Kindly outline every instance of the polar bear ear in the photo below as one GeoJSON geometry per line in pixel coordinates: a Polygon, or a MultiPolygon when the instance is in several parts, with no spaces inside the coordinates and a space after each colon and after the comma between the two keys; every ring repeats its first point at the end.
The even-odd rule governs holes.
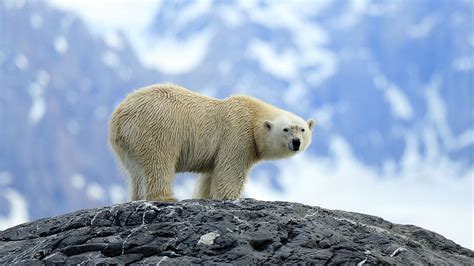
{"type": "Polygon", "coordinates": [[[307,119],[308,126],[310,130],[314,130],[312,129],[314,128],[316,124],[315,120],[311,119],[309,119],[308,121],[307,119]]]}
{"type": "Polygon", "coordinates": [[[267,120],[263,122],[263,124],[265,128],[269,131],[270,131],[273,126],[273,123],[267,120]]]}

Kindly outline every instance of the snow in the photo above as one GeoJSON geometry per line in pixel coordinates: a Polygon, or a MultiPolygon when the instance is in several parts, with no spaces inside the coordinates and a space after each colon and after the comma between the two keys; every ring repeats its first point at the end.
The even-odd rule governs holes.
{"type": "Polygon", "coordinates": [[[231,73],[232,67],[233,67],[231,62],[227,61],[222,61],[220,62],[219,62],[217,67],[220,74],[225,75],[227,75],[231,73]]]}
{"type": "MultiPolygon", "coordinates": [[[[50,3],[61,9],[78,13],[86,20],[92,30],[97,34],[103,35],[104,40],[109,47],[116,50],[120,50],[123,45],[116,33],[119,30],[125,34],[129,39],[135,40],[130,43],[133,45],[142,63],[149,67],[163,72],[169,74],[181,74],[190,71],[200,64],[206,54],[209,43],[214,34],[210,31],[193,34],[184,40],[178,39],[173,36],[161,36],[157,39],[151,38],[147,38],[146,31],[149,24],[160,7],[160,2],[156,0],[140,1],[131,2],[124,0],[113,1],[111,0],[100,1],[80,0],[71,0],[66,2],[58,0],[51,0],[50,3]],[[137,16],[128,16],[131,14],[141,14],[137,16]]],[[[196,1],[185,12],[180,14],[181,24],[204,11],[206,2],[196,1]]],[[[116,67],[119,63],[117,55],[111,52],[107,52],[102,58],[105,64],[112,67],[116,67]]]]}
{"type": "Polygon", "coordinates": [[[190,1],[186,2],[189,4],[179,11],[179,16],[176,16],[176,19],[174,24],[177,28],[181,28],[185,27],[194,20],[199,17],[204,15],[209,12],[212,3],[211,0],[202,0],[198,1],[190,1]]]}
{"type": "Polygon", "coordinates": [[[127,34],[137,30],[139,31],[145,29],[149,24],[152,18],[156,13],[160,5],[160,0],[148,0],[134,1],[132,2],[128,0],[103,0],[99,1],[89,0],[70,0],[66,1],[60,0],[49,0],[48,2],[55,7],[66,11],[75,13],[80,15],[90,27],[96,33],[103,33],[112,30],[123,29],[127,34]],[[129,14],[138,14],[132,16],[129,14]]]}
{"type": "Polygon", "coordinates": [[[279,52],[274,49],[272,44],[257,39],[250,42],[247,52],[249,56],[257,61],[262,70],[277,78],[294,82],[296,82],[299,76],[300,69],[310,67],[314,69],[306,76],[307,82],[313,86],[317,87],[324,81],[334,75],[336,68],[336,60],[334,54],[322,48],[313,47],[308,49],[304,49],[297,51],[293,49],[289,49],[279,52]]]}
{"type": "Polygon", "coordinates": [[[255,2],[248,2],[243,5],[247,12],[250,20],[270,28],[274,28],[285,29],[291,33],[299,46],[300,47],[309,48],[313,46],[318,46],[324,44],[328,41],[328,34],[316,23],[309,21],[309,18],[316,15],[323,10],[329,4],[325,1],[275,1],[273,2],[268,2],[267,5],[259,5],[255,2]],[[300,13],[306,13],[303,15],[300,13]]]}
{"type": "Polygon", "coordinates": [[[474,69],[474,57],[472,56],[466,56],[462,57],[455,58],[452,64],[453,68],[457,71],[464,72],[473,71],[474,69]]]}
{"type": "Polygon", "coordinates": [[[218,12],[220,17],[228,27],[236,27],[242,24],[244,20],[244,16],[240,10],[239,10],[234,7],[223,6],[219,8],[219,12],[218,12]]]}
{"type": "Polygon", "coordinates": [[[20,194],[17,190],[10,188],[4,188],[0,190],[4,190],[0,194],[9,202],[10,206],[10,213],[6,216],[0,216],[0,230],[3,230],[25,222],[29,221],[28,206],[27,201],[24,196],[20,194]]]}
{"type": "Polygon", "coordinates": [[[67,123],[66,127],[69,132],[70,133],[74,135],[78,134],[80,130],[80,126],[78,122],[75,120],[71,120],[67,123]]]}
{"type": "Polygon", "coordinates": [[[95,108],[94,112],[94,116],[98,119],[102,119],[106,118],[108,114],[107,112],[107,108],[104,106],[97,106],[99,107],[95,108]]]}
{"type": "Polygon", "coordinates": [[[71,176],[71,184],[73,188],[78,189],[83,189],[85,187],[86,183],[85,179],[83,175],[79,173],[76,173],[71,176]]]}
{"type": "Polygon", "coordinates": [[[447,118],[447,107],[440,93],[442,82],[442,78],[435,75],[425,87],[425,98],[428,109],[427,114],[429,120],[441,138],[444,145],[448,150],[458,150],[469,146],[474,145],[474,137],[472,133],[474,130],[474,125],[473,125],[458,136],[454,136],[454,135],[449,127],[449,122],[447,118]]]}
{"type": "Polygon", "coordinates": [[[413,109],[409,101],[407,96],[397,87],[391,84],[385,91],[385,99],[389,102],[391,109],[392,114],[397,118],[404,120],[411,120],[414,115],[413,109]]]}
{"type": "Polygon", "coordinates": [[[438,19],[434,16],[430,16],[423,18],[419,23],[411,26],[407,29],[407,34],[410,38],[415,39],[419,39],[427,37],[435,27],[437,23],[438,19]]]}
{"type": "Polygon", "coordinates": [[[24,7],[25,1],[26,0],[5,0],[1,2],[3,2],[6,9],[20,9],[24,7]]]}
{"type": "Polygon", "coordinates": [[[37,82],[40,86],[44,87],[48,84],[50,80],[50,76],[48,72],[45,70],[40,70],[37,75],[37,82]]]}
{"type": "Polygon", "coordinates": [[[303,50],[300,56],[302,63],[302,67],[308,66],[312,66],[316,69],[307,75],[307,82],[313,86],[318,87],[326,80],[333,76],[336,72],[337,68],[337,63],[336,56],[330,51],[326,49],[322,48],[312,47],[311,49],[303,50]]]}
{"type": "MultiPolygon", "coordinates": [[[[419,225],[440,233],[468,247],[473,247],[472,238],[472,185],[473,167],[448,158],[445,152],[469,148],[474,144],[474,126],[469,125],[460,133],[455,135],[449,127],[446,104],[443,98],[443,78],[435,77],[418,93],[424,98],[427,108],[426,115],[416,122],[416,128],[399,128],[399,135],[405,142],[405,148],[400,161],[387,157],[382,170],[366,165],[357,158],[347,140],[337,134],[337,123],[334,118],[341,108],[333,103],[318,107],[307,105],[305,101],[311,94],[307,87],[317,87],[337,72],[339,58],[329,48],[331,41],[330,28],[321,26],[319,15],[326,11],[329,1],[272,1],[262,4],[258,1],[241,1],[225,6],[221,4],[217,12],[223,23],[230,28],[249,23],[287,34],[290,45],[283,47],[276,45],[269,38],[257,36],[247,48],[248,55],[268,74],[290,82],[289,90],[281,93],[284,103],[312,112],[318,123],[318,127],[330,134],[330,157],[322,157],[305,154],[288,160],[272,162],[280,170],[278,176],[284,191],[277,191],[263,171],[255,171],[246,190],[246,195],[262,199],[291,200],[329,208],[345,209],[379,215],[392,221],[419,225]]],[[[156,1],[127,1],[53,0],[54,5],[81,14],[92,29],[103,38],[112,56],[103,56],[107,65],[116,66],[120,61],[114,55],[123,45],[117,31],[123,32],[130,39],[140,58],[147,66],[169,74],[186,74],[201,64],[212,44],[216,27],[211,26],[200,32],[178,38],[173,30],[158,38],[147,38],[146,29],[161,4],[156,1]],[[140,15],[130,17],[130,13],[140,15]]],[[[374,84],[387,102],[395,122],[415,120],[415,105],[394,80],[390,81],[381,73],[375,73],[374,84]]],[[[343,11],[330,25],[345,28],[355,26],[364,15],[376,16],[395,11],[398,6],[395,2],[385,3],[375,3],[368,1],[351,1],[343,11]]],[[[427,37],[442,24],[439,17],[430,15],[403,29],[402,35],[415,40],[427,37]]],[[[209,12],[209,1],[195,1],[190,3],[174,22],[173,29],[180,29],[209,12]]],[[[473,59],[471,55],[461,54],[447,63],[456,71],[468,72],[473,70],[473,59]]],[[[190,197],[196,179],[188,178],[176,187],[176,196],[181,199],[190,197]]],[[[368,131],[370,141],[379,143],[387,138],[376,129],[368,131]]],[[[228,75],[234,72],[232,63],[224,62],[218,65],[219,74],[228,75]]],[[[28,58],[17,55],[15,64],[21,71],[29,67],[28,58]]],[[[468,33],[459,40],[474,48],[474,34],[468,33]]],[[[118,201],[120,192],[108,188],[104,197],[118,201]]],[[[67,124],[69,132],[79,132],[79,124],[74,120],[67,124]]],[[[121,65],[117,70],[125,78],[132,74],[121,65]]],[[[364,58],[372,60],[369,47],[356,50],[365,52],[364,58]]],[[[218,88],[210,87],[203,90],[210,95],[215,94],[218,88]]],[[[99,106],[93,113],[100,118],[102,112],[99,106]]],[[[41,95],[34,90],[31,95],[41,95]]]]}
{"type": "Polygon", "coordinates": [[[4,171],[0,172],[0,186],[4,186],[9,185],[12,181],[12,176],[10,172],[9,172],[4,171]]]}
{"type": "Polygon", "coordinates": [[[95,182],[91,182],[91,183],[87,185],[86,190],[86,195],[91,199],[97,201],[103,201],[105,200],[107,195],[105,190],[102,186],[95,182]]]}
{"type": "Polygon", "coordinates": [[[107,31],[104,36],[104,40],[107,46],[113,49],[118,50],[122,50],[124,45],[123,42],[122,38],[118,33],[117,31],[107,31]]]}
{"type": "Polygon", "coordinates": [[[49,84],[50,76],[48,72],[44,70],[40,70],[37,75],[36,81],[30,85],[29,89],[29,93],[31,97],[32,101],[32,105],[30,109],[28,117],[30,125],[34,125],[38,123],[44,116],[46,112],[47,107],[46,102],[43,96],[44,92],[44,88],[49,84]]]}
{"type": "Polygon", "coordinates": [[[33,99],[33,104],[30,110],[29,115],[29,121],[31,125],[34,125],[38,123],[43,117],[46,112],[46,103],[44,99],[45,98],[40,97],[33,99]]]}
{"type": "Polygon", "coordinates": [[[151,38],[143,42],[137,41],[136,44],[138,48],[137,51],[142,63],[147,66],[167,74],[172,74],[174,75],[183,74],[191,71],[201,64],[207,53],[210,46],[210,42],[214,36],[214,32],[211,30],[204,30],[204,31],[193,34],[185,39],[179,39],[172,35],[161,36],[157,39],[151,38]]]}
{"type": "Polygon", "coordinates": [[[250,57],[256,59],[263,70],[276,77],[287,80],[293,79],[296,75],[298,70],[295,55],[292,51],[285,51],[281,53],[278,53],[273,49],[271,44],[258,40],[254,40],[249,44],[248,51],[250,57]]]}
{"type": "Polygon", "coordinates": [[[120,64],[120,60],[117,54],[109,50],[103,54],[102,59],[103,63],[108,66],[112,68],[118,67],[120,64]]]}
{"type": "Polygon", "coordinates": [[[295,82],[297,81],[290,83],[289,87],[284,93],[283,101],[289,106],[290,106],[294,107],[296,112],[297,111],[304,112],[306,110],[310,107],[310,103],[308,99],[308,95],[309,91],[307,87],[303,84],[300,82],[295,82]]]}
{"type": "Polygon", "coordinates": [[[23,54],[18,54],[15,58],[15,65],[16,65],[18,69],[22,70],[26,70],[29,66],[29,62],[27,57],[23,54]]]}
{"type": "Polygon", "coordinates": [[[384,92],[385,99],[386,99],[390,106],[391,112],[394,117],[403,120],[409,120],[413,119],[414,113],[413,108],[408,98],[398,86],[387,80],[385,76],[379,73],[374,77],[374,84],[376,88],[384,92]]]}
{"type": "Polygon", "coordinates": [[[329,35],[320,25],[313,20],[311,18],[323,10],[329,4],[325,1],[290,2],[275,1],[270,4],[271,5],[255,7],[248,11],[251,20],[271,28],[284,29],[290,33],[298,48],[297,50],[303,53],[322,46],[329,42],[329,35]],[[306,16],[302,16],[300,12],[307,13],[306,16]]]}
{"type": "Polygon", "coordinates": [[[319,130],[319,128],[326,130],[330,130],[332,127],[332,121],[334,121],[333,117],[337,111],[335,107],[327,104],[320,107],[315,110],[314,111],[311,116],[312,117],[316,120],[316,126],[319,130]]]}
{"type": "MultiPolygon", "coordinates": [[[[341,17],[335,21],[335,26],[341,28],[348,28],[354,26],[359,20],[361,16],[368,12],[369,6],[370,8],[370,4],[368,1],[364,0],[360,0],[356,1],[350,1],[350,4],[349,4],[341,17]]],[[[385,3],[388,4],[390,3],[385,3]]]]}
{"type": "Polygon", "coordinates": [[[279,78],[288,79],[295,78],[302,68],[312,67],[312,72],[304,77],[308,83],[316,87],[336,73],[336,59],[334,54],[323,46],[330,42],[328,33],[317,23],[310,18],[320,13],[327,7],[328,3],[324,1],[308,1],[280,2],[282,1],[269,2],[268,5],[259,5],[255,2],[251,2],[241,1],[241,6],[247,13],[251,21],[262,25],[271,29],[282,29],[286,31],[291,35],[296,47],[290,50],[279,51],[275,51],[271,45],[261,40],[255,40],[249,46],[249,53],[251,57],[257,59],[263,70],[279,78]]]}
{"type": "Polygon", "coordinates": [[[197,175],[185,174],[178,174],[175,179],[176,180],[182,180],[181,184],[175,184],[174,187],[174,194],[177,199],[182,200],[192,198],[193,190],[195,186],[197,179],[197,175]]]}
{"type": "Polygon", "coordinates": [[[109,195],[111,203],[114,204],[122,203],[127,201],[127,192],[122,186],[115,184],[111,186],[109,190],[109,195]]]}
{"type": "Polygon", "coordinates": [[[57,53],[61,55],[64,55],[68,50],[68,42],[64,36],[60,36],[56,38],[54,42],[54,47],[57,53]]]}
{"type": "Polygon", "coordinates": [[[35,13],[30,16],[30,24],[33,29],[37,29],[41,28],[42,24],[43,24],[43,20],[41,16],[40,15],[35,13]]]}

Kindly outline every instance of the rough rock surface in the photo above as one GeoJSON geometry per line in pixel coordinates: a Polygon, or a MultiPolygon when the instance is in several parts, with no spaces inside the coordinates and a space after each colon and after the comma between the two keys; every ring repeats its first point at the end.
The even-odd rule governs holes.
{"type": "Polygon", "coordinates": [[[458,245],[440,235],[415,226],[393,224],[377,217],[362,214],[330,210],[295,203],[279,202],[267,202],[246,199],[237,201],[188,200],[175,203],[168,203],[139,201],[95,209],[81,210],[73,213],[20,225],[0,232],[0,264],[41,262],[77,264],[116,263],[208,264],[225,263],[245,264],[266,263],[270,264],[308,262],[319,264],[394,264],[474,264],[474,252],[458,245]]]}

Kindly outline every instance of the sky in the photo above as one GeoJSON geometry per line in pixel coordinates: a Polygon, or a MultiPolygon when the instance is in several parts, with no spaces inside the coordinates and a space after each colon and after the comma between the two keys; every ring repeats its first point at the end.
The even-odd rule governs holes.
{"type": "MultiPolygon", "coordinates": [[[[359,160],[348,143],[342,136],[335,135],[330,138],[330,155],[326,157],[304,154],[285,161],[267,162],[275,165],[278,170],[278,179],[283,190],[275,190],[270,183],[270,173],[257,169],[253,174],[246,187],[245,196],[265,200],[277,200],[294,201],[326,208],[360,212],[381,217],[392,222],[417,225],[439,233],[466,247],[474,249],[473,214],[472,207],[474,200],[472,193],[474,171],[472,165],[468,168],[440,153],[435,144],[431,145],[432,151],[422,155],[417,148],[405,150],[401,160],[401,167],[397,168],[388,161],[382,171],[376,170],[359,160]],[[452,181],[449,176],[458,176],[460,180],[452,181]]],[[[160,1],[131,1],[51,0],[52,4],[62,9],[77,13],[86,21],[92,31],[101,36],[112,45],[120,46],[120,41],[116,36],[116,31],[121,31],[129,38],[144,64],[168,74],[179,74],[191,71],[202,59],[211,35],[206,33],[180,43],[170,35],[160,41],[151,40],[146,32],[148,26],[160,6],[160,1]],[[160,63],[155,62],[154,58],[160,58],[160,63]]],[[[289,78],[299,71],[294,66],[294,60],[301,60],[309,55],[276,54],[263,42],[256,40],[249,49],[249,53],[259,61],[262,68],[277,76],[289,78]]],[[[427,98],[431,103],[432,125],[445,135],[446,140],[454,146],[463,141],[468,143],[472,142],[473,132],[468,132],[461,138],[455,138],[443,123],[447,115],[443,114],[444,104],[434,88],[427,98]]],[[[414,114],[408,100],[396,87],[379,77],[378,81],[392,107],[392,112],[400,119],[410,119],[414,114]]],[[[425,130],[421,137],[408,133],[405,139],[411,148],[431,140],[429,124],[425,126],[425,130]]],[[[195,181],[187,178],[176,190],[177,198],[189,198],[195,181]]],[[[309,40],[302,35],[298,37],[302,46],[326,41],[324,34],[316,32],[310,35],[318,38],[309,40]]],[[[316,114],[316,118],[324,127],[331,123],[331,108],[327,110],[321,109],[316,114]]],[[[192,16],[209,7],[207,1],[201,1],[188,11],[188,16],[192,16]]],[[[326,62],[332,62],[331,54],[324,51],[318,51],[317,57],[326,62]]],[[[431,22],[427,20],[425,27],[414,28],[412,33],[415,37],[425,32],[431,22]]],[[[229,11],[229,23],[239,23],[240,17],[229,11]]],[[[330,76],[337,66],[327,63],[325,75],[330,76]]],[[[255,20],[265,20],[265,14],[253,11],[255,20]]],[[[354,10],[362,10],[364,1],[355,1],[354,10]]],[[[289,16],[288,20],[291,25],[299,25],[289,16]]],[[[425,86],[437,86],[435,81],[425,86]]],[[[64,48],[59,40],[58,49],[64,48]]],[[[352,18],[348,17],[346,23],[351,23],[352,18]]],[[[283,8],[273,12],[284,12],[283,8]]],[[[10,193],[10,197],[15,197],[15,193],[10,193]]],[[[306,29],[313,31],[318,29],[306,29]]]]}

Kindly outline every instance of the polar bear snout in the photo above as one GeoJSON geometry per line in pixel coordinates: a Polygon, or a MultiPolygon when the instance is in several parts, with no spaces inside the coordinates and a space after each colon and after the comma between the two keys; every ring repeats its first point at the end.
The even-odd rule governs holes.
{"type": "Polygon", "coordinates": [[[293,140],[292,138],[291,144],[289,148],[291,149],[289,150],[295,151],[299,151],[301,144],[301,140],[298,138],[294,138],[293,140]]]}

